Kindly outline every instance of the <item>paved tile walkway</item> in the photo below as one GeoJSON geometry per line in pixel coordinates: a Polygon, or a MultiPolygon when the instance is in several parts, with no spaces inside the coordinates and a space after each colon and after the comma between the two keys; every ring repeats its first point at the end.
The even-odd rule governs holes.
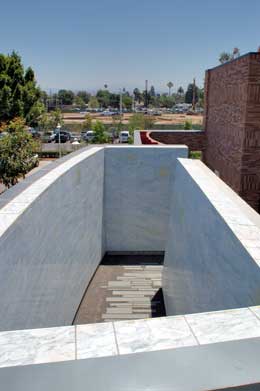
{"type": "Polygon", "coordinates": [[[102,319],[106,321],[111,321],[115,320],[148,318],[156,315],[158,304],[161,304],[161,297],[156,299],[156,295],[161,288],[162,268],[164,266],[159,265],[145,266],[142,265],[138,266],[123,266],[123,272],[122,276],[117,276],[116,280],[110,281],[102,288],[105,289],[109,292],[110,296],[105,298],[107,304],[105,312],[102,315],[102,319]]]}
{"type": "Polygon", "coordinates": [[[90,323],[123,320],[138,319],[164,316],[165,312],[161,287],[162,281],[162,270],[163,266],[157,263],[150,263],[141,259],[139,264],[138,257],[134,257],[134,263],[128,262],[125,264],[101,264],[97,270],[83,298],[75,319],[74,324],[90,323]]]}

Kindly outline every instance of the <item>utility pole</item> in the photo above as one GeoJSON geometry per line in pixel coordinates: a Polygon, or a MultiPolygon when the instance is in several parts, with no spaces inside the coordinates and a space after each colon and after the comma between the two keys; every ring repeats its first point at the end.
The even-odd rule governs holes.
{"type": "Polygon", "coordinates": [[[147,111],[148,108],[148,80],[145,80],[145,107],[147,111]]]}
{"type": "Polygon", "coordinates": [[[193,94],[192,103],[192,107],[193,111],[195,111],[196,99],[196,86],[195,77],[193,80],[193,94]]]}
{"type": "Polygon", "coordinates": [[[120,87],[120,115],[122,115],[122,90],[120,87]]]}

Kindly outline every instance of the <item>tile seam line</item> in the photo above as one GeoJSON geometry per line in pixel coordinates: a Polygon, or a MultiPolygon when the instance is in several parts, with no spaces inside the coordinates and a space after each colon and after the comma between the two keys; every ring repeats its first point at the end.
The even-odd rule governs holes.
{"type": "Polygon", "coordinates": [[[115,327],[114,322],[111,322],[112,324],[114,335],[115,342],[117,353],[117,355],[120,355],[119,344],[118,345],[117,335],[115,327]]]}
{"type": "Polygon", "coordinates": [[[187,317],[186,319],[186,315],[183,315],[185,321],[188,327],[195,339],[199,347],[201,345],[198,338],[197,337],[194,331],[189,323],[187,317]]]}
{"type": "Polygon", "coordinates": [[[249,310],[254,316],[258,321],[259,323],[260,321],[260,317],[250,308],[252,307],[248,307],[249,310]]]}
{"type": "Polygon", "coordinates": [[[74,326],[74,331],[75,345],[75,360],[79,359],[78,358],[77,349],[77,325],[74,326]]]}

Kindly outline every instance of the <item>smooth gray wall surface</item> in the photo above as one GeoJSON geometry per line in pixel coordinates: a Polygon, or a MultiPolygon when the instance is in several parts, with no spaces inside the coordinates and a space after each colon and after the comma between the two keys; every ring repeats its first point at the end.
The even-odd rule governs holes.
{"type": "Polygon", "coordinates": [[[167,236],[168,223],[171,201],[172,184],[177,157],[188,157],[188,148],[184,146],[161,147],[157,146],[153,147],[149,146],[136,147],[107,147],[105,151],[105,179],[104,208],[106,240],[106,251],[165,251],[165,240],[167,236]]]}
{"type": "Polygon", "coordinates": [[[90,280],[104,253],[103,233],[103,193],[104,171],[104,150],[102,149],[74,166],[62,175],[39,196],[12,225],[0,239],[0,330],[6,330],[56,326],[67,324],[71,324],[76,311],[87,285],[90,280]]]}
{"type": "MultiPolygon", "coordinates": [[[[172,196],[172,205],[168,237],[165,256],[163,275],[163,289],[167,315],[172,315],[210,311],[258,305],[260,301],[260,272],[258,264],[253,260],[244,247],[195,181],[181,162],[177,160],[172,196]]],[[[223,194],[223,204],[226,199],[223,194]]]]}

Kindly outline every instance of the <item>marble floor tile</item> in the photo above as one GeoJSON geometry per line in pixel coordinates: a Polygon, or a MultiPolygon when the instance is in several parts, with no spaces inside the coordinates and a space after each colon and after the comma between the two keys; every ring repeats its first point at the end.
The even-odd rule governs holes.
{"type": "Polygon", "coordinates": [[[213,312],[185,315],[186,319],[194,333],[200,344],[207,344],[232,340],[236,340],[246,338],[260,337],[260,320],[258,321],[256,317],[252,314],[250,310],[246,308],[234,309],[230,310],[213,312]]]}
{"type": "Polygon", "coordinates": [[[76,328],[76,333],[77,359],[81,359],[93,357],[100,357],[118,355],[117,350],[115,337],[112,323],[95,323],[97,324],[77,325],[76,328]]]}
{"type": "Polygon", "coordinates": [[[125,354],[174,348],[197,345],[197,342],[185,320],[183,316],[177,316],[173,317],[168,317],[149,319],[142,319],[134,321],[128,321],[116,322],[114,323],[119,351],[120,354],[125,354]]]}
{"type": "Polygon", "coordinates": [[[63,361],[75,359],[75,329],[73,325],[68,327],[61,327],[25,330],[0,332],[0,367],[4,367],[22,365],[38,364],[42,363],[63,361]]]}

